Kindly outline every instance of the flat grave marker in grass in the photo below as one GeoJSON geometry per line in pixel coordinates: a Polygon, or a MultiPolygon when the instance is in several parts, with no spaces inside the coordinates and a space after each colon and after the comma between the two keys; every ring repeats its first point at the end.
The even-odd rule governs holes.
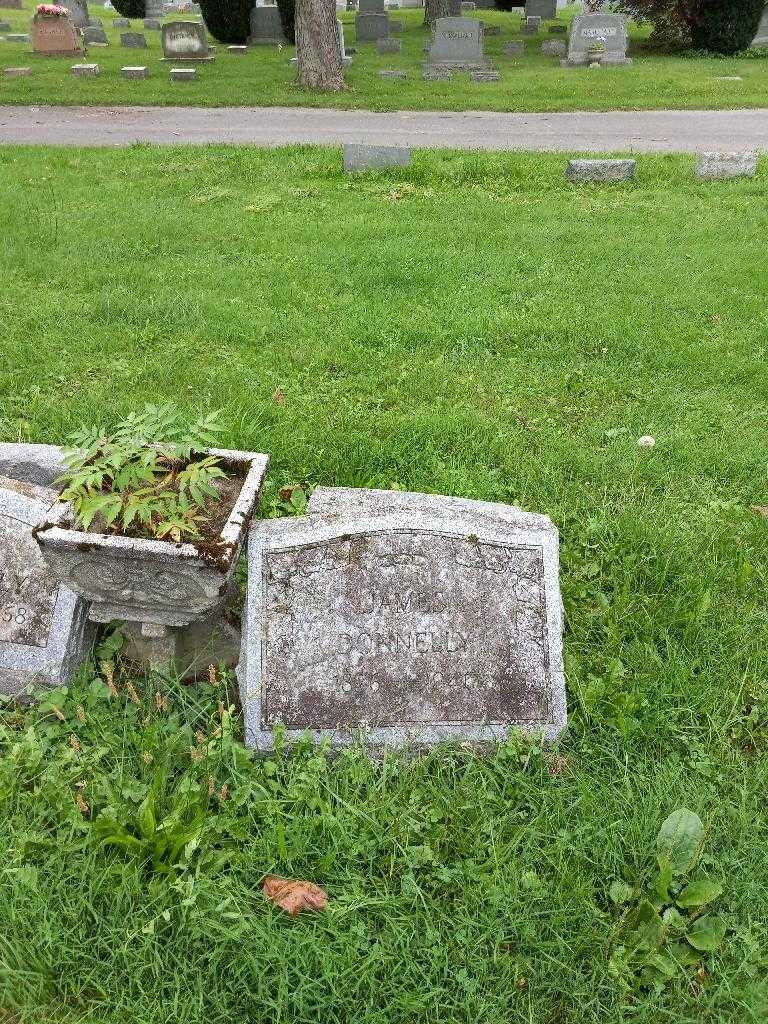
{"type": "Polygon", "coordinates": [[[736,152],[730,153],[708,152],[700,155],[697,164],[697,177],[708,180],[744,177],[754,177],[757,171],[758,159],[757,154],[753,152],[736,152]]]}
{"type": "Polygon", "coordinates": [[[347,744],[361,728],[372,744],[429,744],[445,740],[486,741],[504,739],[512,726],[554,738],[565,726],[561,604],[558,574],[558,534],[550,519],[509,506],[424,495],[354,490],[328,512],[258,524],[250,534],[246,637],[240,675],[248,744],[260,749],[271,747],[273,727],[282,722],[293,738],[307,730],[318,740],[326,734],[335,745],[347,744]]]}
{"type": "Polygon", "coordinates": [[[344,172],[349,174],[360,173],[370,170],[380,170],[395,167],[408,167],[411,161],[411,148],[394,146],[381,146],[358,144],[345,144],[343,148],[343,166],[344,172]]]}
{"type": "Polygon", "coordinates": [[[0,481],[0,693],[20,695],[30,683],[53,685],[65,684],[86,653],[90,633],[86,620],[86,603],[58,583],[45,564],[33,536],[33,528],[43,522],[48,511],[57,498],[57,493],[45,487],[2,477],[0,481]]]}
{"type": "Polygon", "coordinates": [[[632,159],[575,159],[567,161],[566,178],[570,181],[576,183],[625,181],[634,178],[636,170],[636,161],[632,159]]]}

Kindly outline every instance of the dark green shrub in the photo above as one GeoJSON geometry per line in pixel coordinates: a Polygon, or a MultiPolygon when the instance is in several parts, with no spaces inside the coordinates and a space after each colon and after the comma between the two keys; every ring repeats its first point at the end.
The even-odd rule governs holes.
{"type": "Polygon", "coordinates": [[[495,0],[495,7],[500,10],[505,11],[510,11],[521,6],[519,0],[495,0]]]}
{"type": "Polygon", "coordinates": [[[145,0],[113,0],[113,5],[116,13],[122,17],[132,19],[143,19],[145,16],[145,0]]]}
{"type": "Polygon", "coordinates": [[[748,48],[754,38],[766,0],[707,0],[700,8],[695,19],[691,25],[691,35],[694,48],[729,55],[748,48]]]}
{"type": "Polygon", "coordinates": [[[253,4],[251,0],[200,0],[201,12],[207,29],[215,39],[222,43],[237,45],[246,44],[250,31],[250,12],[253,4]]]}
{"type": "Polygon", "coordinates": [[[284,36],[289,44],[295,45],[295,0],[277,0],[277,4],[278,8],[284,36]]]}

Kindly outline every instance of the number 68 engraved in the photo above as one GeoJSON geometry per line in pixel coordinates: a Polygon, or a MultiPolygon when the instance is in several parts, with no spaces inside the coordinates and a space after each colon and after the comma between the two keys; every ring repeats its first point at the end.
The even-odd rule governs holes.
{"type": "Polygon", "coordinates": [[[0,622],[7,624],[13,624],[18,626],[22,626],[26,624],[30,617],[30,609],[22,605],[9,603],[0,608],[0,622]]]}

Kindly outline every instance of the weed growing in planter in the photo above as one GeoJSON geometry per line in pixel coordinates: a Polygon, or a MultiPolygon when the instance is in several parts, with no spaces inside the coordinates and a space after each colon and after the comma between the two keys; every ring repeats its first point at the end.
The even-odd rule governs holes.
{"type": "Polygon", "coordinates": [[[221,429],[216,411],[189,424],[172,404],[146,406],[142,412],[132,414],[107,435],[96,427],[82,428],[70,436],[71,449],[66,454],[67,471],[59,480],[66,485],[60,497],[71,504],[79,526],[88,531],[94,523],[106,532],[148,539],[168,539],[179,542],[183,539],[200,537],[200,526],[210,519],[208,506],[221,498],[214,482],[227,476],[218,458],[205,452],[221,429]]]}
{"type": "Polygon", "coordinates": [[[609,896],[615,904],[627,907],[614,935],[614,946],[610,962],[610,971],[630,989],[661,991],[681,970],[697,967],[705,954],[718,948],[725,937],[726,926],[724,920],[704,910],[721,895],[723,888],[719,882],[704,878],[689,881],[687,876],[699,860],[704,842],[704,828],[699,816],[684,807],[672,813],[662,825],[657,840],[658,874],[646,893],[637,895],[637,889],[618,879],[610,887],[609,896]]]}

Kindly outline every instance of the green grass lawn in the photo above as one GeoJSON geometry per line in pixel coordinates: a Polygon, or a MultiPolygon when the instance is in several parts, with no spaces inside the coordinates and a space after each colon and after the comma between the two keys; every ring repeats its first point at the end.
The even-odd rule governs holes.
{"type": "Polygon", "coordinates": [[[94,668],[74,687],[26,710],[6,706],[0,722],[0,1020],[11,1024],[255,1024],[329,1022],[464,1024],[744,1024],[766,1020],[768,916],[766,519],[753,507],[768,505],[765,262],[767,168],[753,180],[700,184],[688,158],[641,157],[635,183],[579,188],[564,182],[564,157],[418,152],[411,170],[344,179],[338,149],[134,148],[118,151],[0,149],[0,438],[59,442],[83,420],[112,422],[147,400],[173,399],[191,413],[221,407],[230,429],[223,443],[273,454],[266,512],[275,510],[275,487],[293,482],[400,487],[511,502],[551,515],[561,531],[570,730],[551,751],[512,741],[486,757],[453,747],[409,763],[391,755],[373,767],[355,750],[332,760],[302,748],[252,763],[239,744],[239,716],[221,718],[222,687],[136,682],[138,706],[120,676],[115,698],[94,668]],[[679,805],[698,812],[709,833],[701,870],[725,885],[716,908],[730,929],[719,952],[705,955],[701,971],[683,970],[658,994],[633,992],[612,951],[619,911],[608,895],[617,879],[639,889],[650,880],[658,826],[679,805]],[[132,852],[95,845],[92,821],[107,810],[130,824],[152,784],[167,776],[165,811],[202,798],[208,815],[200,846],[183,869],[163,875],[132,852]],[[329,910],[292,921],[263,902],[259,885],[265,872],[313,880],[329,891],[329,910]],[[644,433],[656,437],[654,449],[637,447],[644,433]],[[157,709],[155,684],[171,704],[157,709]]]}
{"type": "MultiPolygon", "coordinates": [[[[294,48],[254,47],[244,56],[233,56],[219,44],[215,62],[198,68],[199,82],[170,83],[167,64],[161,64],[160,33],[147,31],[149,50],[121,49],[118,31],[111,28],[111,13],[94,6],[93,13],[101,17],[112,44],[107,48],[91,48],[87,59],[99,63],[102,72],[96,79],[76,79],[70,72],[73,59],[30,57],[28,44],[0,43],[0,67],[32,64],[35,73],[28,79],[0,79],[0,103],[184,105],[215,106],[294,106],[299,105],[386,110],[405,109],[535,111],[631,109],[727,109],[768,106],[768,63],[759,59],[684,59],[651,55],[641,51],[647,29],[633,29],[634,66],[594,69],[562,69],[557,59],[540,55],[540,43],[551,36],[526,37],[526,55],[513,59],[502,54],[504,42],[520,37],[520,15],[481,11],[484,22],[501,27],[501,35],[486,38],[486,51],[503,76],[498,83],[471,83],[467,73],[455,75],[451,83],[424,82],[420,73],[428,34],[422,26],[424,11],[402,11],[393,16],[406,22],[401,55],[378,56],[374,43],[361,44],[346,75],[349,90],[341,94],[315,94],[297,88],[294,69],[288,62],[294,48]],[[124,81],[118,74],[122,65],[148,64],[151,77],[145,81],[124,81]],[[407,81],[379,79],[378,71],[389,67],[408,71],[407,81]],[[720,80],[738,76],[740,81],[720,80]]],[[[29,12],[0,11],[0,19],[9,20],[17,31],[28,31],[29,12]]],[[[354,14],[343,14],[347,47],[355,47],[354,14]]]]}

